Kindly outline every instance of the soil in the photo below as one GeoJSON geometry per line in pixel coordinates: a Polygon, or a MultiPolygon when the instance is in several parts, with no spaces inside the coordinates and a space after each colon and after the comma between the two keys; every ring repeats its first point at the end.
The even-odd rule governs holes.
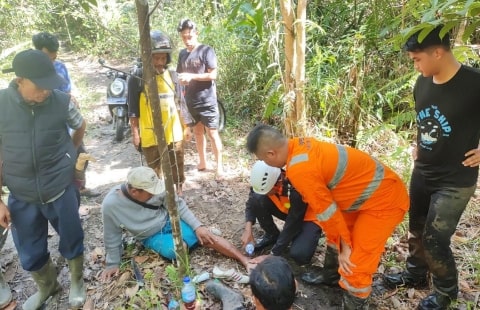
{"type": "MultiPolygon", "coordinates": [[[[102,283],[98,277],[103,268],[104,256],[102,234],[101,201],[112,186],[124,182],[128,169],[144,164],[141,154],[134,149],[129,135],[121,142],[114,142],[114,133],[106,104],[106,87],[109,81],[96,59],[69,54],[62,56],[77,87],[74,93],[80,103],[82,112],[88,123],[88,128],[85,140],[86,148],[98,161],[90,163],[87,172],[87,187],[101,194],[96,197],[82,197],[80,213],[85,231],[85,261],[84,276],[88,290],[88,299],[84,309],[162,309],[162,305],[174,290],[172,282],[167,273],[171,263],[146,250],[126,236],[127,249],[121,270],[122,274],[110,283],[102,283]],[[145,279],[145,287],[141,288],[136,285],[130,262],[130,257],[134,257],[145,279]]],[[[184,196],[190,208],[204,224],[216,230],[239,248],[244,222],[244,208],[249,188],[248,175],[253,159],[243,148],[243,141],[246,131],[228,130],[222,134],[224,142],[226,178],[216,182],[213,169],[201,173],[195,169],[196,155],[194,142],[189,142],[186,147],[186,180],[184,196]]],[[[14,300],[8,309],[21,308],[21,304],[37,290],[30,275],[22,269],[10,235],[2,251],[1,260],[5,277],[11,288],[14,300]]],[[[305,284],[298,278],[298,294],[293,309],[339,309],[341,304],[341,289],[334,287],[310,286],[305,284]]],[[[370,309],[412,309],[428,291],[386,291],[376,289],[370,309]]],[[[46,309],[68,309],[69,274],[67,264],[58,252],[58,237],[52,228],[48,245],[53,259],[58,267],[59,278],[64,290],[48,303],[46,309]]],[[[211,272],[214,266],[234,269],[245,274],[244,268],[237,262],[204,248],[198,248],[191,253],[190,264],[195,273],[206,271],[211,272]]],[[[466,309],[466,304],[478,303],[478,284],[470,284],[470,292],[463,289],[458,309],[466,309]]],[[[225,281],[225,285],[244,294],[246,309],[254,309],[249,286],[225,281]]],[[[221,303],[206,292],[200,283],[200,295],[203,300],[202,309],[221,309],[221,303]]],[[[325,245],[321,242],[312,263],[316,266],[322,266],[325,245]]],[[[400,240],[397,244],[388,248],[395,255],[406,254],[400,250],[405,248],[404,240],[400,240]]],[[[292,263],[296,276],[309,269],[313,266],[297,266],[292,263]]],[[[114,63],[109,65],[127,69],[129,64],[114,63]]],[[[382,262],[376,279],[387,269],[382,262]]],[[[259,238],[262,233],[256,225],[255,235],[259,238]]],[[[210,158],[211,166],[215,162],[210,158]]]]}

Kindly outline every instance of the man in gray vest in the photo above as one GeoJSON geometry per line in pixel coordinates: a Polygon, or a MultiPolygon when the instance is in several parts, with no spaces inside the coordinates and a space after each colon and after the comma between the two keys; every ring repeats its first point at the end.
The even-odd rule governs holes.
{"type": "Polygon", "coordinates": [[[52,63],[46,54],[37,50],[24,50],[15,56],[12,66],[16,76],[7,89],[0,90],[0,103],[2,110],[0,117],[0,157],[3,161],[0,167],[1,179],[10,192],[7,204],[0,200],[0,225],[6,228],[10,225],[13,239],[23,268],[31,273],[38,287],[38,292],[27,299],[22,309],[39,309],[49,297],[58,292],[62,288],[58,282],[56,269],[50,258],[48,247],[48,222],[52,225],[59,235],[59,252],[67,259],[71,274],[71,283],[69,302],[72,308],[82,307],[87,297],[83,280],[83,269],[84,235],[78,212],[79,196],[73,182],[76,154],[76,150],[82,141],[86,127],[86,123],[72,101],[70,95],[54,89],[58,88],[64,81],[56,72],[52,63]],[[68,132],[67,126],[75,130],[71,137],[68,132]]]}

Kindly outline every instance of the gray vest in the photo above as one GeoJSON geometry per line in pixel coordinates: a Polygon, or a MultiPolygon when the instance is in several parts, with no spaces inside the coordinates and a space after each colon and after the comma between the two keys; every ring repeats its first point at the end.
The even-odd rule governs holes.
{"type": "Polygon", "coordinates": [[[67,128],[68,111],[70,96],[60,91],[55,91],[42,103],[31,105],[25,103],[17,90],[16,84],[11,83],[8,88],[0,91],[0,156],[3,160],[2,173],[3,182],[8,188],[15,198],[30,203],[45,203],[62,192],[73,180],[74,167],[76,159],[76,151],[67,128]]]}

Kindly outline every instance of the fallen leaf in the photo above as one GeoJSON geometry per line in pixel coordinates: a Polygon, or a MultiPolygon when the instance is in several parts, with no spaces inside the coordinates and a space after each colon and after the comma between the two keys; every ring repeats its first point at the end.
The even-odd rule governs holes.
{"type": "Polygon", "coordinates": [[[138,264],[142,264],[143,263],[147,260],[148,260],[149,257],[147,256],[137,256],[134,258],[136,263],[138,264]]]}
{"type": "Polygon", "coordinates": [[[401,304],[402,305],[398,298],[397,298],[394,296],[393,296],[390,298],[393,305],[394,305],[393,308],[396,309],[397,309],[401,308],[401,304]]]}
{"type": "Polygon", "coordinates": [[[135,296],[139,289],[139,285],[137,283],[135,286],[129,287],[125,289],[125,292],[126,296],[130,297],[130,298],[134,296],[135,296]]]}
{"type": "Polygon", "coordinates": [[[83,310],[94,310],[94,302],[91,298],[87,298],[87,299],[84,304],[83,306],[83,310]]]}
{"type": "Polygon", "coordinates": [[[125,271],[127,272],[122,273],[118,281],[117,282],[118,285],[123,285],[123,284],[131,279],[131,272],[129,271],[125,271]]]}
{"type": "Polygon", "coordinates": [[[407,294],[408,298],[412,299],[413,297],[414,299],[415,294],[415,290],[414,288],[410,288],[407,290],[407,294]]]}

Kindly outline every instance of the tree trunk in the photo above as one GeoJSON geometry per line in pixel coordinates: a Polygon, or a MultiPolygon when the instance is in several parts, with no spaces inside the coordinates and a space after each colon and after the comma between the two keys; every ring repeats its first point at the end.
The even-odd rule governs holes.
{"type": "Polygon", "coordinates": [[[298,0],[297,9],[297,20],[295,24],[296,34],[295,40],[296,44],[295,79],[295,92],[296,96],[294,116],[295,118],[295,132],[296,136],[306,136],[306,122],[305,99],[305,94],[304,90],[305,84],[305,56],[306,36],[305,32],[306,14],[306,10],[307,0],[298,0]]]}
{"type": "Polygon", "coordinates": [[[141,55],[143,66],[143,77],[145,81],[145,86],[148,96],[148,101],[150,102],[153,116],[154,130],[158,143],[159,153],[163,154],[162,159],[162,169],[165,177],[166,197],[166,201],[171,223],[173,235],[179,275],[183,277],[186,271],[186,265],[188,257],[186,249],[183,245],[180,228],[180,220],[175,199],[175,191],[172,170],[169,160],[168,152],[161,115],[160,104],[154,68],[152,64],[151,49],[150,30],[148,4],[147,0],[136,0],[137,13],[140,37],[140,44],[142,48],[141,55]]]}
{"type": "Polygon", "coordinates": [[[299,0],[297,7],[297,20],[294,14],[294,2],[291,0],[280,0],[280,6],[284,22],[285,36],[285,64],[284,85],[285,93],[283,99],[283,105],[286,136],[304,136],[306,131],[305,97],[304,96],[305,70],[305,32],[306,6],[307,0],[299,0]]]}

